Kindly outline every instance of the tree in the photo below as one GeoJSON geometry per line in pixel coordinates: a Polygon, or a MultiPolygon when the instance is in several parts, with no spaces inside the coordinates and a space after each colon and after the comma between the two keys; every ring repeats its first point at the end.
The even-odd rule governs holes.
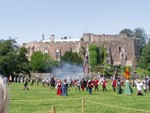
{"type": "Polygon", "coordinates": [[[126,28],[122,30],[121,30],[119,34],[125,34],[130,37],[134,36],[133,35],[133,31],[127,28],[126,28]]]}
{"type": "Polygon", "coordinates": [[[90,63],[90,65],[94,66],[99,65],[104,65],[106,62],[107,55],[106,48],[102,47],[104,46],[97,47],[97,46],[93,44],[89,46],[89,55],[90,59],[89,57],[90,63]]]}
{"type": "Polygon", "coordinates": [[[30,63],[32,71],[35,72],[50,72],[50,68],[53,63],[53,61],[51,57],[46,54],[42,54],[42,52],[41,51],[37,51],[32,54],[30,63]]]}
{"type": "Polygon", "coordinates": [[[27,52],[27,49],[23,47],[21,47],[18,51],[15,59],[14,60],[16,61],[13,61],[18,63],[16,63],[16,67],[15,70],[14,68],[15,72],[20,73],[22,73],[30,75],[30,67],[28,57],[26,56],[27,52]]]}
{"type": "Polygon", "coordinates": [[[51,58],[52,57],[47,54],[44,54],[43,57],[43,61],[42,68],[43,72],[51,72],[51,68],[54,64],[55,66],[55,61],[51,58]]]}
{"type": "Polygon", "coordinates": [[[92,65],[97,65],[97,55],[98,57],[97,52],[97,46],[95,45],[89,45],[89,64],[92,65]]]}
{"type": "Polygon", "coordinates": [[[102,45],[100,48],[100,58],[99,56],[100,60],[100,64],[105,64],[106,62],[107,55],[106,51],[106,47],[105,49],[102,45]]]}
{"type": "Polygon", "coordinates": [[[150,65],[150,58],[149,60],[150,52],[150,40],[147,45],[144,47],[143,47],[140,58],[139,59],[139,63],[138,61],[139,66],[145,69],[148,69],[149,71],[150,67],[149,69],[150,65]]]}
{"type": "Polygon", "coordinates": [[[142,47],[143,46],[146,44],[147,40],[147,35],[144,29],[142,28],[137,28],[133,31],[134,33],[134,35],[135,37],[140,39],[140,43],[142,47]]]}
{"type": "Polygon", "coordinates": [[[137,28],[133,30],[133,31],[127,28],[126,28],[122,30],[121,30],[119,34],[126,34],[128,35],[126,36],[133,37],[137,38],[141,41],[139,42],[141,46],[142,48],[147,42],[147,38],[148,40],[147,35],[144,29],[142,28],[137,28]]]}
{"type": "Polygon", "coordinates": [[[68,51],[66,52],[65,53],[61,58],[62,63],[63,62],[66,62],[76,64],[82,64],[83,62],[82,58],[79,56],[80,55],[75,52],[68,51]]]}
{"type": "Polygon", "coordinates": [[[2,75],[3,73],[3,75],[8,77],[10,75],[14,76],[14,74],[25,73],[25,74],[29,74],[30,70],[29,72],[29,66],[27,57],[25,56],[26,52],[27,52],[25,48],[23,49],[24,48],[19,48],[19,47],[16,41],[12,39],[8,39],[10,40],[0,40],[0,71],[2,75]],[[22,51],[23,50],[25,51],[22,51]]]}

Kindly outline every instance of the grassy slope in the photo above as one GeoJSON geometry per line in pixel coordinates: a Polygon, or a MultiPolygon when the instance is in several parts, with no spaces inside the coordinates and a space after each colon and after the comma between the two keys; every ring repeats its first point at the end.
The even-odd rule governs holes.
{"type": "Polygon", "coordinates": [[[23,84],[17,83],[12,84],[14,85],[9,86],[10,92],[10,103],[8,113],[51,113],[51,110],[52,106],[56,106],[56,113],[81,113],[82,111],[82,98],[83,96],[85,100],[84,102],[85,108],[85,113],[143,113],[147,111],[149,111],[150,113],[150,92],[148,92],[142,96],[136,96],[136,90],[134,86],[134,92],[131,96],[127,96],[124,94],[119,95],[117,92],[113,92],[110,83],[107,86],[107,92],[103,92],[101,86],[99,86],[100,91],[98,92],[93,91],[93,95],[89,95],[88,92],[84,91],[77,91],[76,92],[75,87],[70,88],[69,95],[70,96],[65,97],[61,96],[57,96],[55,90],[51,90],[49,87],[35,86],[29,86],[30,91],[23,90],[23,84]],[[140,111],[140,110],[144,110],[145,111],[140,111]]]}

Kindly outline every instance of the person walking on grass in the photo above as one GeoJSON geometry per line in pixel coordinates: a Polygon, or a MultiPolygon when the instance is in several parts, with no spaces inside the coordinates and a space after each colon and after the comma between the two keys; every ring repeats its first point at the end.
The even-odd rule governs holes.
{"type": "Polygon", "coordinates": [[[133,91],[131,87],[130,78],[130,72],[128,67],[126,67],[126,69],[124,73],[124,77],[126,78],[125,83],[125,94],[127,95],[131,95],[131,94],[133,91]]]}
{"type": "Polygon", "coordinates": [[[118,94],[122,94],[122,85],[120,79],[117,81],[117,88],[118,94]]]}
{"type": "Polygon", "coordinates": [[[91,80],[88,81],[88,86],[89,94],[93,94],[92,93],[93,84],[91,80]]]}
{"type": "Polygon", "coordinates": [[[61,80],[58,80],[57,83],[56,87],[57,85],[57,95],[62,95],[62,89],[61,80]]]}
{"type": "Polygon", "coordinates": [[[24,89],[29,90],[28,85],[28,81],[26,79],[24,82],[24,86],[23,90],[26,90],[24,89]]]}
{"type": "Polygon", "coordinates": [[[102,85],[103,91],[106,91],[106,86],[107,82],[105,78],[102,80],[102,85]]]}
{"type": "Polygon", "coordinates": [[[114,93],[116,90],[117,84],[117,80],[114,78],[113,77],[112,86],[114,93]]]}
{"type": "Polygon", "coordinates": [[[65,78],[64,81],[62,84],[62,96],[68,96],[68,84],[65,78]]]}
{"type": "Polygon", "coordinates": [[[142,91],[142,87],[143,85],[141,81],[139,80],[137,80],[137,85],[136,83],[137,91],[137,95],[143,95],[142,91]]]}
{"type": "Polygon", "coordinates": [[[95,91],[98,91],[99,90],[98,87],[99,82],[96,78],[94,81],[94,85],[95,91]]]}
{"type": "Polygon", "coordinates": [[[76,90],[80,91],[80,86],[81,84],[79,79],[77,79],[76,86],[76,90]]]}

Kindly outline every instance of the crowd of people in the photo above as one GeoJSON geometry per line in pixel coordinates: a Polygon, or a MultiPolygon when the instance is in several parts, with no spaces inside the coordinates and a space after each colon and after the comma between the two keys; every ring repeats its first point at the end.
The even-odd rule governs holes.
{"type": "MultiPolygon", "coordinates": [[[[50,88],[56,90],[56,94],[60,96],[68,96],[69,87],[74,87],[76,91],[80,91],[80,90],[84,91],[88,91],[89,94],[92,95],[92,91],[100,91],[101,88],[101,91],[107,91],[107,86],[108,82],[111,82],[112,87],[112,91],[119,93],[117,94],[122,94],[124,89],[124,93],[127,95],[131,95],[133,91],[133,86],[135,86],[137,90],[136,94],[138,95],[142,95],[148,91],[150,91],[150,77],[148,77],[148,76],[141,80],[139,79],[134,79],[134,81],[130,79],[125,79],[115,78],[113,77],[109,79],[104,78],[106,77],[101,77],[92,79],[88,79],[82,78],[81,80],[79,79],[71,79],[68,81],[65,79],[59,79],[53,76],[52,76],[50,80],[48,79],[43,79],[41,80],[43,87],[46,85],[52,87],[50,88]]],[[[8,80],[8,84],[7,81],[6,77],[2,79],[0,76],[0,113],[4,113],[8,103],[8,96],[6,86],[9,84],[11,85],[13,81],[11,75],[8,80]]],[[[27,79],[25,79],[21,82],[24,83],[24,91],[25,89],[29,90],[28,85],[29,80],[27,79]]],[[[37,86],[38,86],[40,81],[38,76],[36,76],[35,81],[37,86]]],[[[31,85],[32,86],[34,82],[33,81],[35,80],[31,79],[30,81],[31,85]]]]}
{"type": "MultiPolygon", "coordinates": [[[[93,79],[86,80],[83,78],[82,80],[76,79],[74,80],[70,80],[70,87],[75,86],[76,91],[81,91],[79,90],[85,91],[85,90],[89,92],[89,94],[92,94],[92,90],[97,91],[99,91],[101,87],[102,91],[107,91],[107,83],[110,82],[111,82],[112,87],[112,91],[119,93],[117,94],[122,94],[124,89],[124,93],[127,95],[131,95],[133,92],[132,86],[134,85],[132,85],[133,83],[137,90],[137,95],[143,95],[142,88],[144,91],[144,93],[146,93],[148,89],[150,92],[150,78],[148,77],[142,80],[138,79],[134,80],[134,81],[130,79],[117,79],[115,78],[107,79],[104,77],[102,77],[98,79],[97,78],[93,79]]],[[[63,88],[63,81],[61,80],[57,80],[55,89],[57,89],[57,95],[61,95],[63,94],[59,92],[62,92],[63,88]]],[[[67,84],[67,88],[68,90],[68,86],[67,84]]]]}
{"type": "MultiPolygon", "coordinates": [[[[50,79],[46,78],[41,78],[37,75],[36,75],[34,80],[32,79],[30,79],[30,81],[31,87],[34,83],[35,80],[37,86],[38,87],[40,80],[44,88],[44,86],[50,86],[52,90],[53,89],[57,90],[57,95],[68,96],[68,93],[69,87],[75,87],[75,90],[78,91],[82,90],[83,91],[88,91],[90,95],[91,93],[92,95],[92,91],[99,91],[100,89],[103,91],[107,91],[107,83],[111,81],[112,91],[119,93],[117,94],[122,94],[124,89],[124,93],[127,95],[131,95],[133,91],[131,85],[132,83],[134,87],[135,85],[137,90],[137,95],[143,95],[143,93],[142,88],[146,94],[147,90],[150,90],[150,77],[146,77],[142,80],[138,79],[136,79],[133,81],[130,79],[123,79],[112,77],[110,79],[106,79],[106,78],[102,76],[103,77],[96,77],[92,79],[82,78],[81,80],[77,78],[75,79],[69,79],[71,80],[64,79],[60,79],[53,76],[50,77],[50,79]]],[[[24,83],[24,90],[29,90],[28,85],[29,79],[21,79],[21,81],[15,81],[17,79],[15,78],[14,78],[14,82],[21,82],[24,83]]],[[[12,78],[10,75],[9,80],[9,84],[12,84],[12,78]]]]}

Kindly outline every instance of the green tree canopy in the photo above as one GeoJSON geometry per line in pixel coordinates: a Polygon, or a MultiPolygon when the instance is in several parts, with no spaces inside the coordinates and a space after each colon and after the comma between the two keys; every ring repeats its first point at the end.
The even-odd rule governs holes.
{"type": "Polygon", "coordinates": [[[42,54],[42,52],[41,51],[37,51],[32,54],[30,63],[32,71],[35,72],[50,72],[50,69],[54,61],[53,61],[51,57],[46,54],[42,54]]]}
{"type": "Polygon", "coordinates": [[[150,55],[150,40],[147,45],[144,47],[143,47],[140,58],[139,59],[139,63],[138,63],[140,67],[145,68],[143,69],[148,69],[149,71],[150,67],[150,57],[149,59],[150,55]]]}
{"type": "Polygon", "coordinates": [[[96,65],[97,65],[97,61],[98,63],[97,58],[98,54],[97,53],[97,46],[93,44],[91,45],[89,45],[89,63],[91,66],[96,65]]]}
{"type": "Polygon", "coordinates": [[[125,34],[130,37],[133,36],[133,31],[130,29],[126,28],[122,30],[121,30],[119,34],[125,34]]]}
{"type": "Polygon", "coordinates": [[[17,55],[15,60],[17,61],[16,65],[15,72],[20,73],[29,74],[30,76],[30,68],[28,58],[26,55],[27,53],[27,49],[23,47],[22,47],[18,50],[17,55]]]}
{"type": "Polygon", "coordinates": [[[147,40],[147,36],[146,31],[142,28],[136,28],[134,31],[134,35],[135,37],[140,39],[141,46],[147,45],[146,44],[147,40]]]}
{"type": "Polygon", "coordinates": [[[89,55],[90,59],[89,57],[90,63],[90,65],[93,66],[100,65],[104,65],[106,62],[107,55],[106,48],[102,47],[104,46],[97,47],[97,46],[93,44],[89,46],[89,55]]]}
{"type": "Polygon", "coordinates": [[[29,71],[29,66],[27,57],[25,56],[26,52],[27,52],[25,48],[19,48],[19,47],[15,40],[11,39],[7,40],[0,40],[0,71],[2,75],[3,73],[3,75],[8,77],[10,75],[14,76],[14,74],[24,73],[26,74],[30,74],[29,71]]]}
{"type": "Polygon", "coordinates": [[[121,30],[119,34],[127,34],[127,36],[132,37],[139,38],[141,46],[141,47],[145,45],[146,43],[148,38],[147,37],[146,31],[142,28],[137,28],[133,30],[131,30],[127,28],[126,28],[122,30],[121,30]]]}
{"type": "Polygon", "coordinates": [[[100,60],[100,64],[102,64],[102,65],[106,63],[107,53],[106,52],[106,48],[103,47],[105,46],[101,46],[100,48],[99,46],[100,52],[100,58],[99,56],[100,60]]]}
{"type": "Polygon", "coordinates": [[[82,58],[79,56],[80,55],[75,52],[68,51],[66,52],[65,53],[61,58],[62,63],[63,62],[66,62],[76,64],[82,64],[83,62],[82,58]]]}

